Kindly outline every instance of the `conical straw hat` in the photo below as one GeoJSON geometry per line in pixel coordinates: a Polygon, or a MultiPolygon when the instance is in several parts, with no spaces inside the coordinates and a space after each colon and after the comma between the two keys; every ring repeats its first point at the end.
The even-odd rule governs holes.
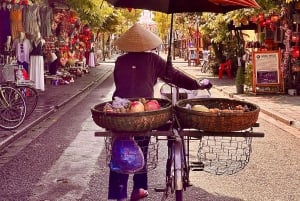
{"type": "Polygon", "coordinates": [[[128,52],[142,52],[151,50],[157,47],[161,44],[162,44],[162,40],[157,36],[156,35],[139,24],[138,24],[133,25],[133,26],[117,39],[115,43],[119,49],[128,52]]]}

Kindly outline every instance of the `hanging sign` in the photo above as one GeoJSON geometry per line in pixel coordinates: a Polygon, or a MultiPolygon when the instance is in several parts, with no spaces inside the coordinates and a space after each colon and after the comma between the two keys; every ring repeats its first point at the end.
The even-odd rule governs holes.
{"type": "Polygon", "coordinates": [[[252,59],[253,57],[253,92],[283,92],[282,71],[281,73],[280,66],[280,51],[263,51],[259,52],[253,52],[252,59]]]}

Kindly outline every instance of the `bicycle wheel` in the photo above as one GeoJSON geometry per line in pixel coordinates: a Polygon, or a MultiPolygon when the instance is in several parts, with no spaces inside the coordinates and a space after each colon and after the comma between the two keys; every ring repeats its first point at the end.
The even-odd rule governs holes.
{"type": "Polygon", "coordinates": [[[209,66],[208,61],[204,61],[202,65],[201,72],[203,73],[207,73],[208,69],[209,71],[209,66]]]}
{"type": "Polygon", "coordinates": [[[9,130],[14,129],[21,125],[26,115],[26,104],[24,99],[22,95],[17,89],[7,86],[0,88],[0,97],[1,101],[0,112],[0,127],[9,130]]]}
{"type": "Polygon", "coordinates": [[[38,102],[38,94],[36,90],[33,87],[29,86],[17,86],[17,88],[21,93],[22,94],[26,104],[26,116],[29,116],[34,110],[35,109],[38,102]]]}
{"type": "Polygon", "coordinates": [[[175,200],[178,201],[182,201],[183,199],[183,190],[176,190],[175,197],[176,195],[175,200]]]}
{"type": "Polygon", "coordinates": [[[175,191],[176,201],[182,201],[183,199],[183,191],[184,181],[183,174],[184,176],[183,169],[183,143],[181,138],[179,138],[175,140],[173,145],[174,161],[173,167],[174,177],[174,185],[175,191]]]}

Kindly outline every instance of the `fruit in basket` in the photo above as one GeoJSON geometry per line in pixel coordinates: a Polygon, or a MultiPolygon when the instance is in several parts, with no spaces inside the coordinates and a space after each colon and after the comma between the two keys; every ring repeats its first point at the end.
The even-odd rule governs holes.
{"type": "Polygon", "coordinates": [[[140,101],[131,101],[130,104],[129,112],[141,112],[145,111],[145,109],[144,104],[140,101]]]}
{"type": "Polygon", "coordinates": [[[153,100],[149,100],[144,103],[145,112],[146,111],[151,111],[160,109],[160,105],[158,101],[154,99],[153,100]]]}
{"type": "Polygon", "coordinates": [[[210,112],[210,111],[206,106],[202,105],[193,105],[191,109],[195,111],[204,112],[210,112]]]}
{"type": "Polygon", "coordinates": [[[220,111],[220,109],[218,108],[211,108],[208,110],[212,113],[219,113],[220,111]]]}

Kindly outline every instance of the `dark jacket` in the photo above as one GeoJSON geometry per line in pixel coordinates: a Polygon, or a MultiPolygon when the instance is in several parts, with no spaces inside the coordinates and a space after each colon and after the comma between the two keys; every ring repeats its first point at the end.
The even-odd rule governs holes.
{"type": "Polygon", "coordinates": [[[167,67],[167,62],[162,58],[156,54],[151,52],[131,52],[118,57],[115,64],[114,75],[114,79],[116,87],[113,97],[117,96],[121,98],[130,98],[149,97],[153,97],[154,93],[154,86],[157,82],[157,79],[160,78],[165,81],[176,85],[176,86],[190,90],[195,90],[200,88],[197,81],[177,70],[171,66],[167,67]]]}

